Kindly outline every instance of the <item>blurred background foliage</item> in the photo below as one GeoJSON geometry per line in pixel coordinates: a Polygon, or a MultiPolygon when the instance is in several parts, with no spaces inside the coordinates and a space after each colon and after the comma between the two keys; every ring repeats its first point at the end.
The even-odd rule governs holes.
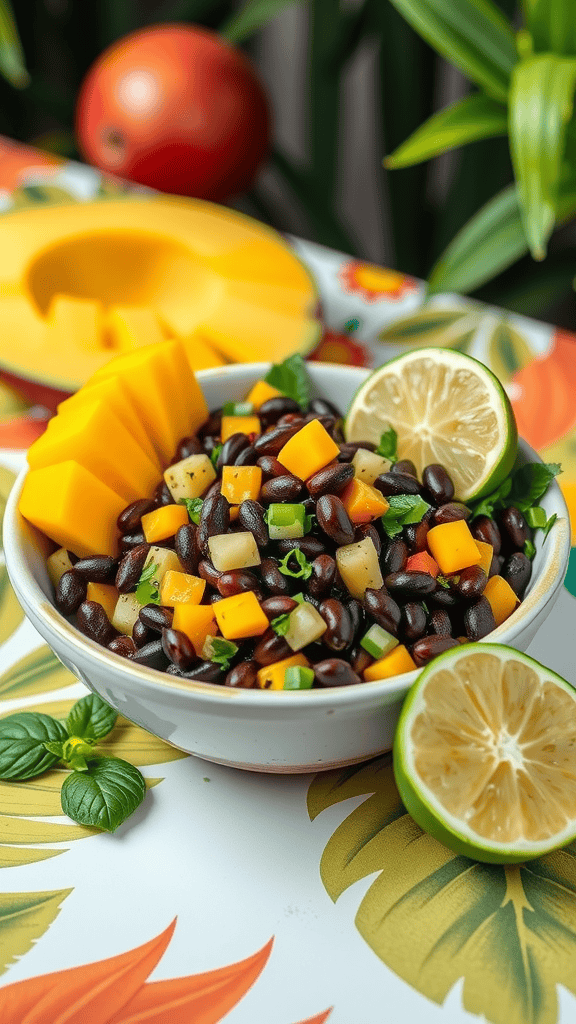
{"type": "Polygon", "coordinates": [[[8,8],[0,8],[1,70],[13,83],[0,78],[0,133],[78,160],[73,128],[76,95],[87,69],[106,46],[137,27],[179,20],[219,30],[253,57],[270,96],[276,126],[273,152],[251,193],[233,204],[276,226],[363,258],[373,259],[431,281],[432,290],[454,290],[574,329],[576,318],[573,282],[576,271],[575,234],[571,219],[576,213],[576,126],[571,118],[576,69],[576,14],[574,0],[452,0],[250,0],[110,0],[13,0],[13,14],[21,41],[22,61],[8,8]],[[301,93],[297,119],[282,116],[294,78],[287,81],[281,70],[297,64],[301,93]],[[450,112],[417,133],[423,123],[448,106],[450,112]]]}

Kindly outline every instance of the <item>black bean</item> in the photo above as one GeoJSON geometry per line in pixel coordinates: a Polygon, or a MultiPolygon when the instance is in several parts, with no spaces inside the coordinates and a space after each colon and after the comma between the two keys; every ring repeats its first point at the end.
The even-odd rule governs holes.
{"type": "Polygon", "coordinates": [[[278,419],[287,414],[301,414],[301,409],[297,402],[287,396],[280,395],[269,399],[260,406],[258,413],[263,428],[267,428],[276,423],[278,419]]]}
{"type": "Polygon", "coordinates": [[[351,463],[335,463],[327,466],[312,475],[306,482],[306,486],[311,496],[317,498],[325,494],[339,495],[346,487],[355,476],[354,467],[351,463]]]}
{"type": "Polygon", "coordinates": [[[166,482],[163,479],[157,486],[154,492],[154,502],[156,507],[159,507],[175,503],[173,496],[166,482]]]}
{"type": "Polygon", "coordinates": [[[139,615],[139,619],[147,628],[160,633],[164,629],[171,628],[173,620],[173,609],[164,606],[151,603],[143,606],[140,610],[139,615]]]}
{"type": "Polygon", "coordinates": [[[220,594],[224,597],[230,597],[248,591],[252,591],[259,601],[263,600],[263,596],[258,578],[251,572],[247,570],[236,569],[223,572],[219,577],[217,584],[217,588],[220,594]]]}
{"type": "Polygon", "coordinates": [[[499,555],[501,548],[501,535],[498,526],[494,520],[487,516],[483,515],[474,519],[471,526],[471,532],[474,538],[481,541],[492,545],[494,554],[499,555]]]}
{"type": "Polygon", "coordinates": [[[199,437],[203,439],[209,435],[220,436],[221,430],[222,409],[210,413],[209,417],[199,429],[198,433],[199,437]]]}
{"type": "Polygon", "coordinates": [[[162,641],[159,637],[158,639],[153,640],[141,647],[131,659],[134,663],[162,671],[166,669],[168,661],[163,648],[162,641]]]}
{"type": "Polygon", "coordinates": [[[466,635],[471,641],[478,641],[497,628],[491,607],[486,597],[482,596],[476,603],[467,608],[464,614],[464,623],[466,635]]]}
{"type": "Polygon", "coordinates": [[[260,501],[265,504],[287,502],[295,502],[303,490],[303,482],[298,478],[292,474],[285,472],[285,474],[271,479],[262,484],[260,495],[260,501]]]}
{"type": "Polygon", "coordinates": [[[249,439],[247,435],[243,433],[238,432],[233,434],[224,442],[216,463],[216,471],[220,472],[225,465],[229,466],[234,465],[238,456],[249,444],[249,439]]]}
{"type": "Polygon", "coordinates": [[[261,548],[266,547],[269,542],[269,537],[265,519],[266,510],[258,501],[247,499],[239,505],[238,521],[244,530],[252,533],[255,539],[257,545],[261,548]]]}
{"type": "Polygon", "coordinates": [[[461,503],[452,501],[442,505],[434,511],[434,525],[441,525],[461,520],[467,521],[470,517],[471,513],[467,506],[461,503]]]}
{"type": "MultiPolygon", "coordinates": [[[[267,591],[274,596],[278,595],[285,596],[289,596],[291,588],[290,578],[281,573],[278,567],[278,561],[273,558],[266,558],[261,560],[260,571],[262,580],[267,591]]],[[[292,580],[292,586],[294,586],[296,581],[292,580]]]]}
{"type": "Polygon", "coordinates": [[[341,601],[331,598],[322,601],[319,611],[328,628],[322,636],[322,642],[333,651],[341,651],[352,645],[354,638],[354,631],[352,621],[347,609],[341,601]]]}
{"type": "Polygon", "coordinates": [[[319,415],[312,413],[307,413],[304,418],[305,423],[308,423],[314,420],[321,424],[330,435],[332,433],[336,424],[336,419],[334,416],[326,415],[319,415]]]}
{"type": "Polygon", "coordinates": [[[253,658],[260,666],[265,666],[286,658],[291,657],[294,653],[282,636],[278,636],[270,627],[263,635],[253,651],[253,658]]]}
{"type": "Polygon", "coordinates": [[[368,588],[365,593],[363,605],[367,614],[373,618],[377,624],[394,636],[398,636],[398,632],[401,620],[401,611],[399,606],[396,602],[384,588],[378,590],[373,588],[368,588]]]}
{"type": "Polygon", "coordinates": [[[224,683],[225,679],[225,672],[218,663],[202,660],[186,671],[179,670],[175,665],[169,666],[168,673],[172,669],[174,674],[185,679],[220,684],[224,683]]]}
{"type": "Polygon", "coordinates": [[[496,575],[499,575],[503,566],[505,560],[504,556],[498,555],[493,555],[491,561],[489,572],[489,578],[496,575]]]}
{"type": "Polygon", "coordinates": [[[376,445],[368,441],[360,441],[358,442],[346,442],[339,445],[340,453],[337,457],[337,461],[342,462],[351,462],[356,452],[360,449],[364,449],[373,452],[376,450],[376,445]]]}
{"type": "Polygon", "coordinates": [[[353,636],[356,637],[362,627],[363,627],[365,619],[364,610],[362,605],[357,599],[351,599],[345,602],[345,606],[351,619],[353,631],[353,636]]]}
{"type": "Polygon", "coordinates": [[[192,575],[197,575],[198,565],[202,557],[198,543],[197,528],[193,523],[182,525],[177,531],[174,539],[175,551],[182,566],[185,572],[192,575]]]}
{"type": "Polygon", "coordinates": [[[223,596],[218,592],[210,592],[208,595],[208,603],[213,604],[217,603],[222,600],[223,600],[223,596]]]}
{"type": "Polygon", "coordinates": [[[430,595],[430,602],[434,605],[446,608],[453,608],[461,603],[458,595],[450,589],[445,589],[439,586],[436,591],[430,595]]]}
{"type": "Polygon", "coordinates": [[[249,445],[241,451],[236,458],[234,465],[238,466],[255,465],[257,460],[257,453],[253,445],[249,445]]]}
{"type": "Polygon", "coordinates": [[[136,532],[140,529],[142,516],[146,514],[154,509],[155,503],[153,499],[137,499],[128,505],[119,515],[117,521],[117,525],[120,531],[124,535],[136,532]]]}
{"type": "Polygon", "coordinates": [[[466,601],[476,601],[482,594],[486,585],[487,579],[486,573],[477,565],[473,565],[461,570],[458,576],[458,580],[455,584],[455,591],[466,601]]]}
{"type": "Polygon", "coordinates": [[[454,495],[454,485],[445,467],[439,464],[430,464],[424,468],[422,476],[422,481],[433,501],[437,506],[445,504],[453,500],[454,495]]]}
{"type": "Polygon", "coordinates": [[[419,523],[405,525],[403,532],[403,538],[411,555],[427,549],[427,536],[431,526],[430,520],[427,518],[428,512],[419,523]]]}
{"type": "Polygon", "coordinates": [[[303,538],[286,538],[278,542],[278,550],[281,556],[285,556],[289,551],[296,550],[301,550],[308,561],[313,560],[320,555],[325,553],[326,547],[322,541],[312,536],[308,536],[303,538]]]}
{"type": "Polygon", "coordinates": [[[221,445],[220,438],[220,434],[214,436],[209,435],[205,437],[203,441],[204,453],[208,455],[211,459],[215,451],[221,445]]]}
{"type": "Polygon", "coordinates": [[[230,523],[230,506],[226,498],[220,493],[215,493],[203,501],[201,508],[198,526],[197,541],[198,546],[205,555],[209,553],[208,542],[209,538],[215,536],[227,533],[230,523]]]}
{"type": "Polygon", "coordinates": [[[108,644],[115,635],[115,631],[110,622],[103,607],[100,603],[93,601],[84,601],[78,609],[76,619],[77,627],[86,635],[91,639],[104,646],[108,644]]]}
{"type": "Polygon", "coordinates": [[[407,474],[416,478],[417,478],[417,470],[415,465],[411,460],[403,459],[392,465],[389,471],[390,473],[407,474]]]}
{"type": "Polygon", "coordinates": [[[409,598],[420,598],[432,594],[437,588],[437,583],[433,576],[427,573],[415,570],[403,570],[388,575],[384,581],[385,587],[393,594],[403,596],[409,598]]]}
{"type": "Polygon", "coordinates": [[[65,615],[71,615],[75,613],[79,607],[86,599],[87,584],[85,580],[74,568],[65,572],[61,577],[56,588],[55,595],[55,602],[56,606],[60,612],[65,615]]]}
{"type": "Polygon", "coordinates": [[[402,494],[406,494],[415,495],[420,493],[421,488],[416,478],[408,474],[387,472],[379,475],[375,480],[373,486],[385,496],[394,496],[402,494]]]}
{"type": "Polygon", "coordinates": [[[307,589],[309,594],[317,598],[323,598],[332,590],[336,576],[336,563],[334,559],[327,554],[321,554],[312,563],[312,574],[307,582],[307,589]]]}
{"type": "Polygon", "coordinates": [[[238,664],[228,672],[225,681],[226,686],[238,688],[256,688],[258,665],[254,660],[245,660],[238,664]]]}
{"type": "Polygon", "coordinates": [[[135,622],[132,631],[132,637],[136,646],[138,649],[154,639],[152,631],[138,618],[135,622]]]}
{"type": "Polygon", "coordinates": [[[120,561],[117,572],[115,582],[116,587],[120,593],[126,593],[130,591],[137,585],[150,550],[150,544],[144,543],[130,550],[120,561]]]}
{"type": "Polygon", "coordinates": [[[259,457],[265,455],[277,456],[287,441],[297,433],[301,428],[301,424],[295,424],[273,428],[269,431],[261,435],[254,441],[253,445],[259,457]]]}
{"type": "Polygon", "coordinates": [[[532,563],[523,552],[514,552],[508,557],[503,566],[500,574],[506,581],[517,596],[522,597],[532,575],[532,563]]]}
{"type": "Polygon", "coordinates": [[[382,549],[382,541],[377,529],[372,523],[367,523],[356,527],[354,539],[360,542],[368,537],[372,540],[378,556],[380,556],[382,549]]]}
{"type": "Polygon", "coordinates": [[[286,468],[273,456],[263,456],[258,458],[256,464],[261,468],[264,479],[282,476],[286,474],[286,468]]]}
{"type": "Polygon", "coordinates": [[[433,610],[430,615],[430,628],[433,633],[440,636],[448,637],[452,636],[452,623],[447,611],[443,609],[438,608],[433,610]]]}
{"type": "Polygon", "coordinates": [[[337,658],[329,658],[313,665],[315,676],[315,681],[325,687],[350,685],[362,682],[360,678],[348,662],[337,658]]]}
{"type": "Polygon", "coordinates": [[[340,498],[333,494],[323,494],[318,499],[316,505],[316,513],[319,526],[328,537],[338,545],[346,545],[354,542],[354,527],[340,498]]]}
{"type": "Polygon", "coordinates": [[[197,574],[203,579],[212,587],[216,590],[218,580],[221,574],[221,571],[217,570],[209,559],[204,559],[199,562],[198,567],[197,574]]]}
{"type": "Polygon", "coordinates": [[[132,657],[137,651],[136,645],[133,639],[124,635],[120,635],[110,640],[107,646],[109,650],[123,657],[132,657]]]}
{"type": "Polygon", "coordinates": [[[401,630],[405,638],[410,641],[415,640],[423,636],[426,631],[427,625],[427,618],[426,613],[422,604],[415,602],[407,602],[402,609],[401,630]]]}
{"type": "Polygon", "coordinates": [[[185,671],[192,666],[197,659],[196,653],[192,643],[186,634],[178,630],[171,628],[166,628],[162,630],[162,645],[164,652],[169,659],[181,669],[185,671]]]}
{"type": "Polygon", "coordinates": [[[78,560],[74,566],[74,570],[79,573],[86,581],[93,582],[105,582],[110,581],[114,578],[117,566],[117,560],[111,556],[93,556],[78,560]]]}
{"type": "Polygon", "coordinates": [[[271,620],[281,615],[289,613],[297,607],[298,603],[288,596],[282,595],[274,595],[260,602],[262,610],[269,620],[271,620]]]}
{"type": "Polygon", "coordinates": [[[351,651],[349,656],[351,668],[357,675],[361,676],[365,670],[375,660],[361,646],[355,646],[351,651]]]}
{"type": "Polygon", "coordinates": [[[380,562],[383,574],[386,575],[404,570],[408,556],[408,549],[406,544],[401,538],[397,537],[390,540],[380,562]]]}
{"type": "Polygon", "coordinates": [[[458,641],[450,637],[436,635],[424,637],[416,641],[412,647],[412,656],[415,663],[418,667],[424,666],[433,658],[442,653],[459,645],[458,641]]]}
{"type": "Polygon", "coordinates": [[[499,518],[501,533],[505,534],[509,542],[513,549],[520,551],[522,550],[526,541],[529,537],[529,530],[528,525],[523,515],[519,510],[512,506],[505,509],[501,512],[499,518]]]}
{"type": "Polygon", "coordinates": [[[174,461],[181,461],[193,455],[202,454],[204,450],[201,440],[195,436],[188,436],[181,439],[177,448],[174,461]]]}
{"type": "Polygon", "coordinates": [[[323,398],[316,397],[310,400],[309,404],[306,411],[315,415],[320,416],[329,415],[337,418],[341,415],[338,409],[329,401],[323,398]]]}
{"type": "Polygon", "coordinates": [[[306,421],[304,417],[301,413],[288,413],[278,419],[275,425],[279,427],[287,425],[292,425],[298,423],[300,427],[304,426],[306,421]]]}
{"type": "Polygon", "coordinates": [[[120,555],[124,554],[129,551],[147,542],[143,531],[137,531],[136,533],[122,536],[119,541],[119,551],[120,555]]]}

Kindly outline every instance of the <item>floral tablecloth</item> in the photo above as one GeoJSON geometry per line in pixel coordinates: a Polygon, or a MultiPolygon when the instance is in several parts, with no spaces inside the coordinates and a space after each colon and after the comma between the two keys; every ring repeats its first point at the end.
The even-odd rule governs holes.
{"type": "MultiPolygon", "coordinates": [[[[150,789],[140,810],[112,836],[73,824],[60,813],[59,790],[65,773],[57,770],[27,783],[0,786],[0,1024],[279,1024],[397,1024],[415,1021],[455,1023],[484,1017],[495,1024],[549,1024],[576,1021],[576,846],[525,865],[505,868],[480,865],[454,855],[420,831],[402,807],[394,784],[389,754],[362,765],[311,777],[258,776],[190,758],[122,719],[106,742],[108,751],[141,766],[150,789]]],[[[289,240],[317,280],[326,330],[313,358],[373,366],[411,345],[451,345],[488,363],[504,382],[513,402],[522,435],[550,461],[563,463],[563,492],[576,514],[576,338],[563,331],[448,295],[427,302],[424,285],[401,274],[366,264],[298,239],[289,240]]],[[[37,707],[61,718],[85,688],[59,663],[22,616],[0,560],[0,715],[37,707]]],[[[81,201],[127,188],[84,166],[67,164],[0,139],[0,211],[34,203],[81,201]]],[[[13,390],[4,386],[0,394],[0,506],[31,442],[44,427],[43,409],[27,409],[13,390]]],[[[575,621],[576,563],[573,559],[565,592],[528,652],[576,684],[576,671],[571,640],[575,621]]]]}

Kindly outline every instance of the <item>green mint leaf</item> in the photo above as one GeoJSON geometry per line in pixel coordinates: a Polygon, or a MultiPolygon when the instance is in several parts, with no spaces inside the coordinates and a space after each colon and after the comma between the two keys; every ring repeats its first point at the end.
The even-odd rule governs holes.
{"type": "Polygon", "coordinates": [[[436,578],[436,582],[444,589],[450,589],[450,582],[446,577],[440,574],[436,578]]]}
{"type": "Polygon", "coordinates": [[[431,506],[420,497],[418,496],[413,496],[417,498],[417,500],[411,510],[404,515],[403,520],[404,525],[412,524],[420,522],[431,506]]]}
{"type": "Polygon", "coordinates": [[[513,475],[510,494],[510,504],[519,508],[523,504],[523,511],[532,506],[543,496],[552,480],[562,471],[560,464],[528,463],[517,470],[513,475]]]}
{"type": "Polygon", "coordinates": [[[254,408],[252,402],[235,402],[232,401],[225,403],[222,409],[222,415],[231,416],[251,416],[254,412],[254,408]]]}
{"type": "Polygon", "coordinates": [[[62,807],[65,814],[80,824],[97,827],[112,833],[133,813],[143,800],[146,790],[143,776],[132,764],[117,758],[105,757],[92,760],[88,765],[86,771],[74,772],[66,778],[62,786],[61,795],[62,807]]]}
{"type": "Polygon", "coordinates": [[[197,525],[199,524],[201,510],[203,503],[203,499],[199,498],[182,498],[178,503],[185,505],[191,522],[197,525]]]}
{"type": "Polygon", "coordinates": [[[15,780],[24,780],[41,774],[52,766],[60,759],[59,754],[46,749],[45,743],[61,743],[67,738],[66,729],[62,723],[45,714],[33,712],[21,712],[0,720],[0,779],[15,780]]]}
{"type": "Polygon", "coordinates": [[[146,566],[143,569],[138,582],[140,584],[152,580],[158,568],[158,563],[151,563],[146,566]]]}
{"type": "Polygon", "coordinates": [[[223,445],[219,443],[215,445],[215,446],[210,456],[210,461],[215,469],[219,457],[223,447],[223,445]]]}
{"type": "Polygon", "coordinates": [[[557,519],[557,514],[553,514],[548,520],[545,524],[543,528],[543,539],[546,539],[550,531],[557,519]]]}
{"type": "Polygon", "coordinates": [[[397,449],[397,432],[390,426],[386,431],[381,434],[380,441],[376,449],[376,454],[380,455],[386,458],[392,463],[398,462],[397,449]]]}
{"type": "Polygon", "coordinates": [[[295,578],[301,578],[305,580],[309,579],[312,574],[312,566],[308,561],[300,549],[294,548],[287,553],[280,561],[278,567],[280,572],[285,575],[295,578]],[[294,558],[298,564],[299,568],[296,572],[289,568],[288,563],[291,558],[294,558]]]}
{"type": "Polygon", "coordinates": [[[387,522],[389,521],[384,522],[384,517],[382,517],[382,523],[388,537],[391,539],[402,533],[403,527],[401,521],[395,521],[387,522]]]}
{"type": "Polygon", "coordinates": [[[141,605],[154,604],[159,604],[159,591],[151,582],[145,582],[139,584],[135,592],[136,598],[141,605]]]}
{"type": "Polygon", "coordinates": [[[420,495],[413,495],[404,494],[389,497],[389,510],[381,518],[382,524],[387,534],[391,538],[400,533],[404,525],[420,522],[425,514],[431,506],[422,499],[420,495]]]}
{"type": "Polygon", "coordinates": [[[284,395],[293,399],[302,409],[308,406],[310,399],[310,383],[304,360],[298,353],[289,357],[279,364],[273,365],[264,378],[270,385],[276,388],[284,395]]]}
{"type": "Polygon", "coordinates": [[[531,528],[542,528],[546,527],[547,517],[545,509],[539,506],[531,507],[525,510],[525,517],[526,521],[531,528]]]}
{"type": "Polygon", "coordinates": [[[270,625],[277,635],[281,636],[285,636],[289,629],[289,623],[291,612],[287,612],[271,620],[270,625]]]}
{"type": "Polygon", "coordinates": [[[105,702],[99,695],[91,693],[77,701],[70,711],[65,724],[70,737],[81,738],[94,741],[105,737],[113,729],[119,714],[105,702]]]}
{"type": "Polygon", "coordinates": [[[526,540],[524,546],[524,553],[528,559],[533,560],[536,553],[536,548],[531,540],[526,540]]]}
{"type": "Polygon", "coordinates": [[[231,641],[226,640],[220,637],[212,637],[208,636],[204,644],[202,651],[202,656],[205,660],[209,660],[221,666],[224,671],[230,669],[230,661],[238,651],[238,646],[231,641]]]}

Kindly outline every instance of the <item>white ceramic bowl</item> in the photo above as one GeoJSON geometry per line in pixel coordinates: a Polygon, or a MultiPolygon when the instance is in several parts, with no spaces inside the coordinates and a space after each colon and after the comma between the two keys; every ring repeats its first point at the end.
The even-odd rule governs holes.
{"type": "MultiPolygon", "coordinates": [[[[360,761],[390,749],[402,700],[418,673],[412,672],[395,678],[339,688],[298,692],[244,690],[188,681],[129,663],[86,638],[56,610],[45,564],[45,545],[41,536],[22,519],[17,508],[26,470],[14,485],[5,514],[4,543],[9,576],[19,600],[35,627],[64,665],[126,717],[183,750],[211,761],[245,769],[280,773],[318,771],[360,761]]],[[[554,512],[559,517],[544,545],[541,531],[537,534],[533,576],[527,595],[517,611],[487,639],[525,650],[557,599],[566,573],[570,545],[568,515],[560,489],[554,481],[542,503],[549,517],[554,512]]],[[[243,399],[254,382],[268,370],[268,364],[246,364],[203,371],[198,375],[210,408],[220,407],[225,401],[243,399]]],[[[308,369],[316,390],[344,411],[367,375],[366,370],[313,362],[308,369]]],[[[523,441],[520,449],[530,462],[539,458],[523,441]]]]}

